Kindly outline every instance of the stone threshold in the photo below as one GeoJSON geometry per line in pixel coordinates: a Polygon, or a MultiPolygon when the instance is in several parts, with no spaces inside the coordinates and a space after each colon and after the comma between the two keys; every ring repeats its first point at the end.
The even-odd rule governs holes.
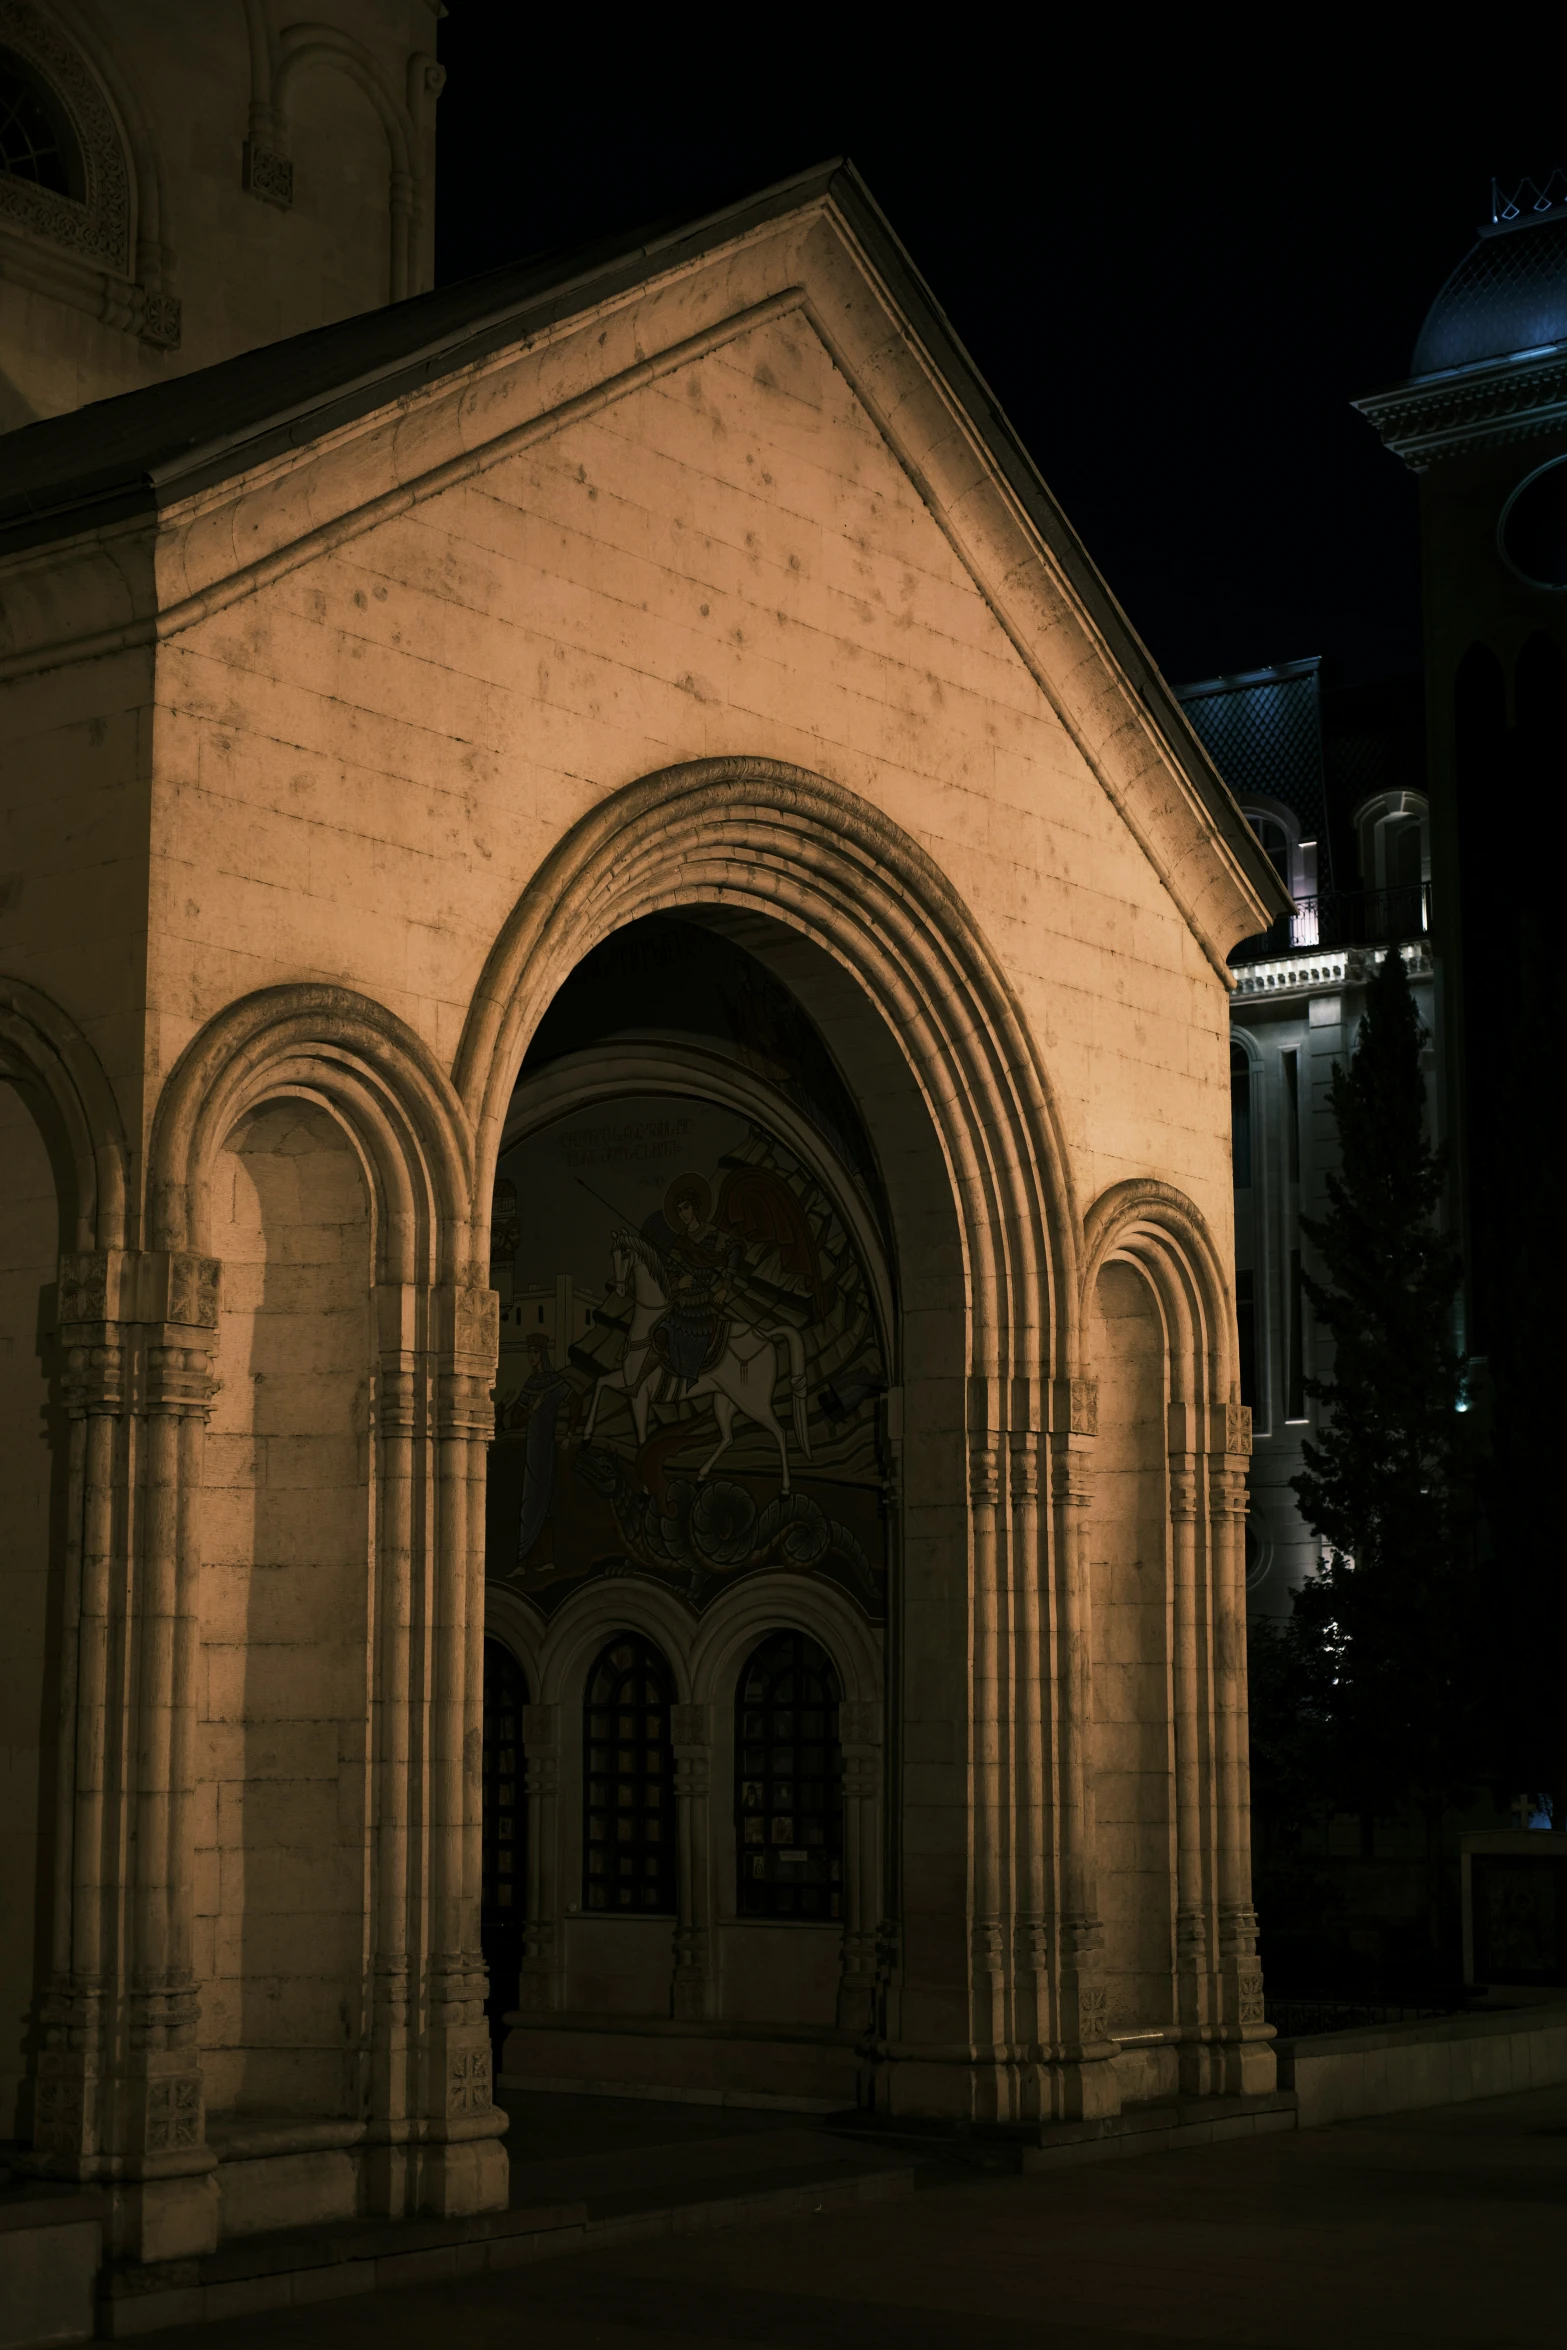
{"type": "Polygon", "coordinates": [[[1039,2127],[1037,2143],[1024,2149],[1021,2169],[1036,2172],[1071,2164],[1193,2148],[1244,2137],[1294,2130],[1298,2125],[1298,2100],[1291,2090],[1244,2095],[1199,2097],[1126,2105],[1119,2115],[1078,2123],[1049,2122],[1039,2127]]]}
{"type": "Polygon", "coordinates": [[[1029,2173],[1083,2163],[1206,2145],[1231,2138],[1296,2129],[1298,2098],[1288,2090],[1249,2095],[1212,2096],[1128,2104],[1116,2115],[1075,2122],[968,2124],[846,2113],[831,2117],[826,2126],[839,2135],[912,2154],[923,2163],[943,2166],[957,2164],[989,2172],[1029,2173]]]}
{"type": "MultiPolygon", "coordinates": [[[[715,2177],[687,2181],[683,2193],[664,2184],[593,2187],[573,2198],[521,2200],[505,2211],[441,2220],[341,2222],[237,2239],[206,2256],[156,2264],[110,2263],[98,2279],[99,2334],[116,2339],[185,2323],[216,2320],[514,2267],[607,2245],[805,2216],[913,2194],[913,2170],[895,2163],[848,2165],[831,2145],[813,2160],[748,2169],[737,2192],[726,2143],[715,2177]]],[[[526,2169],[512,2190],[527,2195],[526,2169]]]]}

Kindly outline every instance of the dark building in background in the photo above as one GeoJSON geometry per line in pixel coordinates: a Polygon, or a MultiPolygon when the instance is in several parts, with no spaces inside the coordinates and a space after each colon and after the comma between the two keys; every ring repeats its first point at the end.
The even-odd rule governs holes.
{"type": "MultiPolygon", "coordinates": [[[[1332,1368],[1302,1294],[1301,1273],[1313,1269],[1300,1218],[1322,1215],[1336,1150],[1329,1095],[1333,1063],[1348,1057],[1366,983],[1389,944],[1400,942],[1427,1028],[1441,1030],[1441,996],[1431,938],[1431,852],[1419,680],[1336,689],[1315,657],[1182,688],[1184,709],[1266,848],[1298,909],[1237,950],[1231,1016],[1237,1279],[1243,1398],[1252,1408],[1254,1444],[1248,1536],[1248,1585],[1253,1613],[1287,1615],[1292,1590],[1317,1566],[1318,1542],[1302,1522],[1290,1484],[1318,1415],[1305,1383],[1332,1368]]],[[[1434,1047],[1432,1103],[1440,1131],[1443,1091],[1434,1047]]]]}
{"type": "Polygon", "coordinates": [[[1534,1221],[1528,1198],[1538,1186],[1512,1106],[1533,1095],[1530,1066],[1560,1039],[1551,932],[1557,885],[1552,850],[1567,764],[1567,181],[1559,172],[1542,191],[1529,184],[1503,201],[1436,297],[1414,349],[1410,381],[1357,403],[1384,440],[1420,476],[1425,649],[1433,844],[1439,883],[1434,905],[1435,937],[1461,1013],[1448,1030],[1449,1081],[1458,1136],[1473,1351],[1483,1358],[1514,1346],[1515,1243],[1534,1221]]]}

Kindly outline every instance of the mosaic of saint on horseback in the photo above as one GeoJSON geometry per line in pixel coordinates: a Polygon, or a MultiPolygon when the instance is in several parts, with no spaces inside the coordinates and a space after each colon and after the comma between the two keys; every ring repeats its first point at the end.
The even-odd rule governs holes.
{"type": "Polygon", "coordinates": [[[627,1097],[562,1119],[504,1151],[495,1196],[493,1275],[501,1292],[501,1353],[488,1525],[489,1572],[548,1613],[591,1575],[649,1574],[698,1608],[734,1578],[782,1567],[830,1578],[879,1619],[885,1590],[881,1429],[886,1383],[873,1290],[840,1208],[815,1167],[756,1123],[696,1097],[627,1097]]]}

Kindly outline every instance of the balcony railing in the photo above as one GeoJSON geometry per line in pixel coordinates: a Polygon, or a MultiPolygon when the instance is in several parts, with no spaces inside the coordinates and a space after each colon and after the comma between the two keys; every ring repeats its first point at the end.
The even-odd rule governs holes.
{"type": "Polygon", "coordinates": [[[1373,890],[1327,892],[1299,900],[1296,914],[1279,917],[1268,930],[1242,942],[1229,956],[1232,963],[1254,962],[1315,948],[1329,949],[1380,945],[1424,936],[1430,928],[1430,890],[1424,882],[1373,890]]]}

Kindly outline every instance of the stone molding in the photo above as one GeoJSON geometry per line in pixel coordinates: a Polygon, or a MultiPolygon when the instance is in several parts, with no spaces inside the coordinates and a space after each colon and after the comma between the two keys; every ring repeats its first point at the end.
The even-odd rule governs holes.
{"type": "MultiPolygon", "coordinates": [[[[165,638],[375,527],[779,317],[800,318],[844,376],[945,533],[999,626],[1158,875],[1216,974],[1228,987],[1227,951],[1284,909],[1264,860],[1186,720],[1121,624],[1063,518],[987,404],[971,414],[962,354],[928,352],[885,274],[894,253],[872,254],[880,223],[845,180],[841,195],[832,187],[694,262],[647,263],[634,281],[531,320],[526,300],[518,304],[513,339],[466,363],[422,381],[416,353],[381,403],[321,441],[276,448],[232,480],[161,489],[159,577],[179,587],[145,594],[136,617],[66,642],[58,638],[57,598],[28,593],[25,569],[6,591],[15,648],[0,665],[2,676],[165,638]],[[288,496],[252,497],[260,467],[275,489],[280,472],[310,473],[288,496]],[[238,537],[220,526],[215,509],[244,505],[249,527],[238,537]],[[252,551],[237,568],[231,552],[240,539],[252,551]]],[[[926,323],[938,339],[947,330],[934,311],[926,323]]],[[[295,66],[282,59],[279,87],[295,66]]]]}
{"type": "Polygon", "coordinates": [[[1534,359],[1506,357],[1361,398],[1352,404],[1367,418],[1389,448],[1417,473],[1446,459],[1517,442],[1567,427],[1567,351],[1558,346],[1534,359]]]}
{"type": "MultiPolygon", "coordinates": [[[[1331,950],[1309,949],[1235,967],[1234,994],[1237,1001],[1260,996],[1278,997],[1327,993],[1367,983],[1385,958],[1388,948],[1368,947],[1331,950]]],[[[1411,980],[1431,978],[1436,960],[1429,937],[1402,944],[1400,950],[1411,980]]]]}

